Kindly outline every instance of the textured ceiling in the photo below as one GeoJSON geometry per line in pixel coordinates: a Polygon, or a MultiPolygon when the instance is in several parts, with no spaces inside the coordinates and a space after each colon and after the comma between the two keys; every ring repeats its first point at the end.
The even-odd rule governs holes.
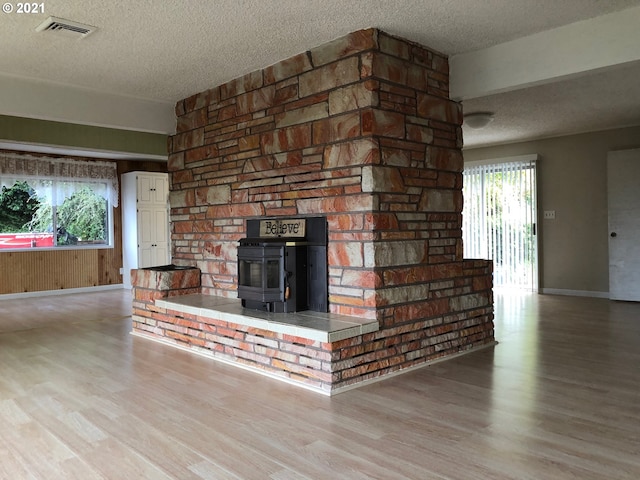
{"type": "Polygon", "coordinates": [[[640,63],[603,72],[577,78],[505,93],[463,101],[463,110],[469,112],[490,111],[496,113],[492,122],[488,128],[475,130],[465,129],[464,134],[465,147],[484,146],[494,144],[510,143],[526,139],[536,139],[556,136],[640,125],[640,63]]]}
{"type": "MultiPolygon", "coordinates": [[[[254,70],[259,69],[358,29],[372,27],[412,40],[449,55],[472,51],[570,23],[638,5],[640,0],[269,0],[199,0],[177,1],[140,0],[45,0],[45,14],[0,14],[0,74],[45,81],[171,103],[254,70]],[[79,41],[34,31],[36,27],[50,15],[96,26],[100,30],[85,39],[79,41]]],[[[557,100],[567,91],[567,84],[556,84],[470,100],[463,104],[468,111],[488,109],[496,112],[496,120],[486,132],[465,132],[467,146],[566,132],[568,128],[558,111],[566,102],[557,100]],[[541,113],[544,123],[537,113],[517,124],[510,115],[521,115],[523,108],[541,113]],[[535,94],[536,101],[526,100],[531,93],[535,94]]],[[[613,81],[609,78],[575,79],[569,89],[573,101],[593,106],[606,100],[589,97],[596,81],[613,81]]],[[[619,87],[633,91],[636,98],[640,98],[637,85],[628,80],[619,87]]],[[[634,103],[636,115],[628,114],[623,122],[638,124],[637,107],[634,103]]],[[[627,72],[636,78],[638,70],[627,72]]],[[[586,124],[582,129],[594,129],[586,124]]]]}

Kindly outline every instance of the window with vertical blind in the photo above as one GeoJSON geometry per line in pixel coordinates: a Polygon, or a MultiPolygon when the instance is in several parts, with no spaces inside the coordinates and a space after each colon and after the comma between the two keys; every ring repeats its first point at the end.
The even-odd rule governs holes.
{"type": "Polygon", "coordinates": [[[463,222],[463,241],[465,258],[480,258],[494,260],[494,286],[499,287],[510,287],[537,290],[536,189],[536,166],[537,154],[483,162],[465,163],[463,190],[464,199],[463,222]]]}

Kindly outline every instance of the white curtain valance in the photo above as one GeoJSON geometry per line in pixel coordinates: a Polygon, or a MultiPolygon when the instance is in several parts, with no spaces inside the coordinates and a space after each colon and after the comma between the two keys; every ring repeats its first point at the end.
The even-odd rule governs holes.
{"type": "Polygon", "coordinates": [[[106,182],[108,191],[107,196],[112,206],[118,207],[119,187],[117,172],[117,166],[115,162],[92,161],[85,161],[61,158],[41,157],[30,155],[8,154],[0,153],[0,186],[11,186],[15,179],[32,178],[39,181],[54,180],[61,182],[67,181],[84,182],[106,182]]]}

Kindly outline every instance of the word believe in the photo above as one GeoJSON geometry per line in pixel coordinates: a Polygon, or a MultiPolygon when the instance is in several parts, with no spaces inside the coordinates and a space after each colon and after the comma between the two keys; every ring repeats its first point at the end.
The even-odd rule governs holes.
{"type": "Polygon", "coordinates": [[[260,237],[305,237],[305,231],[306,223],[305,219],[294,219],[290,220],[264,220],[260,221],[260,237]]]}

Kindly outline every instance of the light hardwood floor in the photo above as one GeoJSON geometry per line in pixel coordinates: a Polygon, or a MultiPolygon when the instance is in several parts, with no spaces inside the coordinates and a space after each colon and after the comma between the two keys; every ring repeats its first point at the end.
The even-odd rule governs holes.
{"type": "Polygon", "coordinates": [[[496,347],[437,364],[329,398],[217,362],[130,335],[130,300],[128,292],[120,290],[89,294],[0,301],[0,479],[344,479],[640,479],[640,304],[595,299],[514,294],[496,295],[496,347]]]}

